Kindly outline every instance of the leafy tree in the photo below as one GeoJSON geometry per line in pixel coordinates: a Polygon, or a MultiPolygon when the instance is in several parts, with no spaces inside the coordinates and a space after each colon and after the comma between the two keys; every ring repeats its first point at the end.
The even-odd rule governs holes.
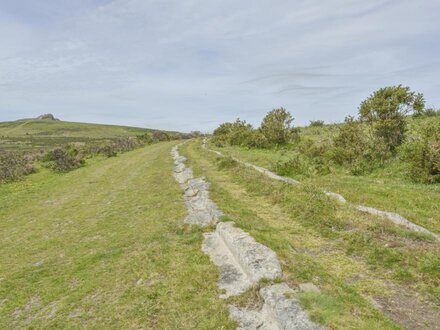
{"type": "Polygon", "coordinates": [[[386,87],[379,89],[362,102],[359,108],[360,119],[365,122],[369,123],[373,129],[374,135],[378,140],[382,140],[388,149],[392,152],[405,140],[406,124],[405,116],[411,112],[422,113],[425,105],[423,94],[412,92],[409,87],[399,86],[386,87]]]}
{"type": "Polygon", "coordinates": [[[291,124],[294,119],[286,109],[282,108],[275,109],[269,112],[262,121],[260,129],[263,134],[266,138],[269,144],[280,145],[286,144],[291,136],[292,132],[291,124]]]}

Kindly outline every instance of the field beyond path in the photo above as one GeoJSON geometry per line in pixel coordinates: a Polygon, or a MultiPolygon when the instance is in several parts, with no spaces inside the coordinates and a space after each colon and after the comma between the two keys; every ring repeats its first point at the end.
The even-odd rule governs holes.
{"type": "Polygon", "coordinates": [[[217,270],[200,248],[203,238],[201,229],[185,227],[183,220],[186,214],[180,188],[172,176],[172,160],[169,153],[173,143],[159,143],[109,159],[93,159],[87,166],[61,176],[44,169],[20,182],[0,186],[0,250],[2,261],[0,265],[0,328],[133,328],[187,329],[198,328],[233,328],[234,324],[229,319],[225,302],[218,299],[217,270]]]}

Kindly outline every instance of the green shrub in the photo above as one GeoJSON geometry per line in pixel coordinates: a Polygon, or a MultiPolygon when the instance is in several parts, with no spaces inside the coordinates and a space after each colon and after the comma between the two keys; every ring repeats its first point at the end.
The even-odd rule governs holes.
{"type": "Polygon", "coordinates": [[[281,107],[282,108],[275,109],[269,112],[264,118],[261,124],[260,128],[262,133],[266,138],[270,145],[283,145],[289,142],[292,135],[292,129],[291,124],[294,118],[291,115],[287,110],[281,107]]]}
{"type": "Polygon", "coordinates": [[[213,134],[212,143],[217,146],[223,146],[228,144],[230,145],[247,146],[251,145],[255,143],[260,143],[257,134],[251,125],[239,119],[238,118],[235,122],[231,123],[225,123],[221,124],[218,128],[214,130],[213,134]]]}
{"type": "Polygon", "coordinates": [[[252,148],[267,148],[269,145],[267,138],[262,134],[261,130],[253,130],[253,132],[249,135],[247,140],[246,142],[246,146],[252,148]]]}
{"type": "Polygon", "coordinates": [[[218,158],[217,162],[219,170],[225,169],[229,169],[238,166],[238,162],[231,157],[220,157],[222,158],[218,158]]]}
{"type": "Polygon", "coordinates": [[[321,127],[325,125],[323,124],[325,124],[323,120],[311,120],[309,126],[312,127],[321,127]]]}
{"type": "Polygon", "coordinates": [[[401,153],[401,159],[409,165],[409,170],[412,181],[422,183],[440,183],[440,126],[438,125],[432,124],[427,126],[422,137],[413,141],[407,143],[403,145],[400,151],[401,153]]]}
{"type": "Polygon", "coordinates": [[[296,154],[289,159],[285,161],[277,161],[273,169],[278,175],[285,176],[306,177],[310,175],[309,165],[303,160],[299,154],[296,154]]]}
{"type": "Polygon", "coordinates": [[[372,136],[371,131],[371,127],[367,127],[350,116],[345,119],[345,123],[340,128],[339,134],[333,139],[334,149],[329,153],[337,164],[344,166],[348,169],[351,174],[356,175],[361,175],[371,171],[376,168],[381,167],[393,156],[383,139],[372,136]]]}
{"type": "Polygon", "coordinates": [[[385,146],[390,152],[394,153],[397,147],[404,142],[407,125],[405,116],[410,112],[419,113],[423,112],[425,104],[424,99],[422,94],[417,94],[411,91],[409,87],[404,87],[400,85],[396,86],[382,88],[376,91],[368,98],[362,102],[359,108],[360,119],[370,125],[376,138],[384,142],[385,146]]]}
{"type": "Polygon", "coordinates": [[[25,176],[29,174],[34,173],[36,170],[32,163],[33,159],[32,155],[25,155],[14,152],[8,152],[6,153],[0,153],[0,182],[9,182],[16,181],[21,179],[25,176]]]}

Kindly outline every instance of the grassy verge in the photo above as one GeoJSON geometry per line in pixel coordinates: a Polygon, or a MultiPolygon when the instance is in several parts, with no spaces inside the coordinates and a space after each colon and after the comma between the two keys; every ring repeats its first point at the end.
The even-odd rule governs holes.
{"type": "Polygon", "coordinates": [[[56,174],[44,169],[20,182],[0,186],[0,321],[0,329],[32,328],[83,328],[106,329],[110,328],[133,329],[147,328],[162,329],[225,329],[233,328],[224,302],[219,299],[217,285],[218,270],[201,251],[202,233],[200,229],[183,225],[185,211],[180,188],[172,176],[172,161],[169,152],[173,143],[159,143],[108,159],[98,158],[91,160],[88,165],[67,174],[56,174]]]}
{"type": "Polygon", "coordinates": [[[241,166],[230,159],[219,158],[201,148],[199,144],[191,143],[182,148],[182,153],[189,157],[189,163],[197,175],[204,175],[211,184],[211,197],[226,214],[225,220],[232,220],[258,240],[275,251],[281,260],[286,281],[293,286],[302,282],[313,282],[323,289],[321,293],[302,293],[300,298],[314,320],[336,329],[388,329],[399,328],[389,318],[410,329],[426,321],[428,328],[438,321],[438,312],[435,305],[440,297],[438,272],[440,265],[438,244],[428,238],[397,227],[386,221],[358,213],[348,206],[341,205],[324,195],[320,189],[312,184],[290,186],[271,180],[252,170],[241,166]],[[408,292],[410,301],[399,301],[398,307],[391,303],[401,292],[408,292]],[[372,306],[379,301],[383,304],[379,309],[372,306]],[[430,303],[417,298],[422,294],[430,303]],[[412,312],[411,319],[404,316],[412,312]],[[383,314],[388,307],[391,311],[383,314]]]}
{"type": "MultiPolygon", "coordinates": [[[[390,172],[373,173],[369,176],[353,176],[335,172],[328,175],[307,177],[291,176],[300,180],[306,185],[311,184],[319,187],[323,190],[336,192],[344,196],[349,202],[374,207],[386,211],[399,213],[407,219],[436,233],[440,233],[440,185],[428,185],[408,183],[400,179],[390,172]]],[[[231,146],[217,149],[223,153],[251,163],[273,170],[278,160],[285,161],[291,157],[289,151],[250,149],[231,146]]]]}

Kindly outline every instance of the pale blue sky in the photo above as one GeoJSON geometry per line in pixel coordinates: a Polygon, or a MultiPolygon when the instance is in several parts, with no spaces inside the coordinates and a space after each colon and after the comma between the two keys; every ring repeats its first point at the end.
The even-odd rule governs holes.
{"type": "Polygon", "coordinates": [[[209,0],[0,0],[0,122],[51,112],[63,120],[122,124],[184,131],[195,130],[209,131],[223,121],[231,121],[238,117],[258,125],[265,113],[275,107],[284,106],[294,115],[296,125],[306,125],[310,120],[322,119],[328,122],[342,121],[346,115],[355,114],[359,103],[377,88],[388,85],[403,84],[425,94],[428,105],[440,106],[440,0],[329,0],[251,1],[209,0]]]}

